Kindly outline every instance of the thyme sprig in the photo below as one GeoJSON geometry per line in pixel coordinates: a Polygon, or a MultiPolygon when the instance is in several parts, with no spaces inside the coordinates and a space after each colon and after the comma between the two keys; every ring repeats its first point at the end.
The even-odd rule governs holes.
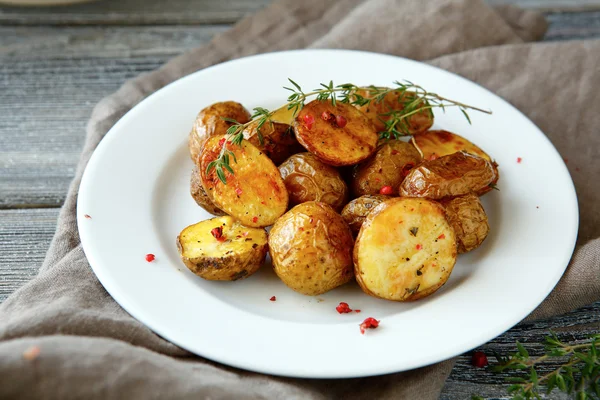
{"type": "Polygon", "coordinates": [[[380,119],[385,125],[385,130],[379,134],[381,138],[390,139],[397,139],[410,134],[408,118],[413,115],[426,111],[431,113],[434,108],[441,108],[444,112],[447,107],[458,107],[470,124],[472,122],[466,110],[473,110],[489,114],[492,112],[443,97],[409,81],[395,81],[393,87],[370,86],[360,87],[351,83],[336,85],[331,81],[327,84],[321,83],[319,87],[308,92],[304,92],[300,85],[288,77],[291,87],[283,87],[291,92],[284,105],[274,110],[259,107],[253,108],[253,113],[249,121],[243,124],[228,118],[222,118],[231,124],[226,133],[229,138],[223,145],[217,159],[209,163],[206,170],[207,174],[214,168],[219,179],[226,185],[226,176],[225,172],[234,173],[230,163],[232,158],[237,164],[234,153],[226,148],[229,142],[234,145],[241,145],[244,130],[251,124],[256,124],[258,137],[261,145],[263,141],[261,130],[265,123],[272,122],[271,118],[276,113],[283,110],[292,110],[292,118],[295,118],[305,105],[307,99],[315,96],[317,100],[323,101],[330,100],[335,107],[337,102],[359,106],[364,106],[374,103],[381,103],[389,93],[398,93],[398,100],[403,106],[399,108],[389,107],[389,111],[379,114],[380,119]],[[361,93],[367,92],[366,96],[361,93]]]}
{"type": "MultiPolygon", "coordinates": [[[[513,400],[542,399],[542,393],[550,394],[553,390],[558,390],[568,394],[577,400],[592,399],[600,399],[600,334],[591,335],[585,342],[577,344],[571,344],[561,341],[554,332],[545,338],[545,354],[538,357],[531,357],[523,345],[516,342],[517,352],[508,356],[495,355],[499,365],[492,367],[492,371],[499,372],[510,370],[516,370],[521,372],[516,376],[512,376],[506,379],[513,384],[507,388],[513,400]],[[545,363],[558,359],[562,362],[559,367],[544,375],[538,375],[536,368],[545,363]]],[[[481,399],[477,395],[472,399],[481,399]]]]}

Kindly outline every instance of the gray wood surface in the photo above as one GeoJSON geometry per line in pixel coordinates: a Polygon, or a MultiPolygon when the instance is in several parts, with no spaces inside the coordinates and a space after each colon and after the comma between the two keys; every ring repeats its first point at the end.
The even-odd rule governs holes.
{"type": "MultiPolygon", "coordinates": [[[[158,67],[172,57],[204,43],[242,17],[265,6],[271,0],[170,0],[104,0],[86,4],[54,8],[19,8],[0,6],[0,302],[37,273],[54,232],[58,209],[62,204],[83,143],[85,124],[95,103],[118,88],[125,80],[158,67]]],[[[557,318],[516,327],[481,348],[485,353],[514,351],[515,340],[522,341],[532,354],[540,353],[542,337],[552,328],[567,341],[579,340],[600,328],[600,302],[557,318]]],[[[517,3],[525,7],[545,10],[551,25],[545,40],[566,40],[582,38],[600,38],[600,0],[489,0],[490,4],[517,3]]],[[[442,399],[469,399],[474,394],[500,399],[505,396],[504,376],[470,366],[470,354],[460,358],[443,391],[442,399]]]]}

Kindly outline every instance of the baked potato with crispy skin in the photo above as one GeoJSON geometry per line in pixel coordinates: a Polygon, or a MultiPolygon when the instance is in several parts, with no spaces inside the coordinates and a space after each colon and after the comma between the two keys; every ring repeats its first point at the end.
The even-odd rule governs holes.
{"type": "Polygon", "coordinates": [[[445,209],[438,203],[429,199],[415,198],[392,198],[376,207],[367,217],[359,232],[353,252],[353,256],[356,279],[363,291],[373,296],[394,301],[407,301],[420,299],[437,291],[447,280],[455,265],[457,254],[455,233],[445,217],[445,209]]]}
{"type": "Polygon", "coordinates": [[[261,150],[272,160],[275,165],[279,165],[286,159],[294,154],[304,151],[304,149],[298,142],[295,137],[293,128],[290,125],[277,122],[268,121],[261,126],[259,135],[258,122],[251,123],[243,132],[245,139],[261,150]]]}
{"type": "Polygon", "coordinates": [[[426,161],[411,170],[400,186],[400,195],[407,197],[426,197],[432,199],[440,199],[446,197],[454,197],[463,195],[473,192],[477,192],[489,186],[496,178],[496,172],[491,163],[483,158],[461,151],[432,160],[426,161]]]}
{"type": "Polygon", "coordinates": [[[225,134],[232,123],[224,120],[221,118],[229,118],[237,121],[240,123],[247,123],[250,119],[250,114],[241,104],[233,101],[220,102],[215,103],[201,110],[195,120],[188,138],[188,144],[191,160],[196,162],[202,147],[208,138],[212,136],[225,134]]]}
{"type": "Polygon", "coordinates": [[[328,204],[317,202],[306,202],[294,207],[280,218],[271,229],[268,241],[274,270],[284,283],[293,290],[306,295],[318,295],[326,292],[351,280],[353,276],[352,257],[353,238],[349,228],[341,217],[328,204]]]}
{"type": "Polygon", "coordinates": [[[338,102],[334,106],[330,100],[313,100],[304,106],[295,119],[294,126],[296,137],[301,145],[328,165],[341,166],[355,164],[369,157],[375,150],[378,138],[377,134],[371,120],[360,111],[349,104],[338,102]]]}
{"type": "Polygon", "coordinates": [[[316,201],[326,203],[338,211],[345,205],[348,199],[348,189],[346,184],[337,170],[333,167],[323,163],[315,155],[306,152],[292,155],[278,167],[289,195],[289,202],[291,206],[310,201],[316,201]]]}
{"type": "Polygon", "coordinates": [[[226,141],[226,136],[213,136],[207,140],[199,157],[199,166],[202,185],[212,202],[223,211],[237,219],[246,226],[253,227],[265,227],[273,224],[287,210],[288,202],[288,194],[278,169],[265,154],[245,139],[239,145],[226,141]],[[226,184],[219,179],[216,167],[207,172],[208,165],[217,159],[223,146],[232,153],[229,164],[235,174],[228,173],[227,169],[223,169],[226,184]]]}
{"type": "Polygon", "coordinates": [[[366,217],[376,206],[391,198],[391,197],[383,195],[364,195],[351,201],[343,208],[341,215],[345,222],[347,223],[354,235],[357,235],[366,217]]]}
{"type": "Polygon", "coordinates": [[[227,280],[232,281],[248,277],[258,270],[265,260],[268,249],[266,230],[259,228],[247,228],[229,216],[222,216],[203,221],[185,228],[177,238],[177,244],[180,256],[183,262],[193,273],[207,280],[227,280]]]}
{"type": "Polygon", "coordinates": [[[441,203],[446,209],[446,217],[456,233],[458,249],[458,253],[466,253],[480,246],[487,236],[489,231],[488,219],[484,209],[477,195],[475,194],[468,194],[466,195],[442,200],[441,203]]]}
{"type": "Polygon", "coordinates": [[[190,193],[191,195],[198,205],[208,212],[216,216],[225,215],[225,213],[220,209],[211,201],[206,192],[202,186],[200,177],[200,173],[196,165],[192,171],[190,182],[190,193]]]}
{"type": "Polygon", "coordinates": [[[396,194],[397,189],[412,168],[416,166],[421,160],[421,157],[417,150],[411,144],[398,140],[389,140],[380,145],[374,155],[357,166],[352,184],[352,191],[355,196],[372,195],[379,194],[382,187],[387,186],[391,186],[396,194]]]}
{"type": "MultiPolygon", "coordinates": [[[[392,111],[398,111],[403,110],[406,104],[415,100],[415,93],[408,91],[395,91],[387,93],[382,101],[371,100],[370,104],[357,107],[370,118],[375,126],[378,133],[386,130],[385,123],[391,117],[383,115],[392,111]]],[[[412,135],[420,134],[428,129],[433,125],[434,119],[433,113],[430,109],[426,109],[408,117],[407,122],[408,133],[412,135]]],[[[356,92],[359,95],[366,98],[371,98],[375,95],[367,88],[362,88],[356,92]]],[[[424,105],[421,100],[419,107],[424,105]]]]}

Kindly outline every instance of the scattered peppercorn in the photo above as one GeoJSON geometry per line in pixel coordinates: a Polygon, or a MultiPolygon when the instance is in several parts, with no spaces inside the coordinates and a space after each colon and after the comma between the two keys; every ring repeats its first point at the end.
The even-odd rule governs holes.
{"type": "Polygon", "coordinates": [[[240,188],[236,188],[235,191],[238,196],[240,196],[242,193],[242,189],[240,188]]]}
{"type": "Polygon", "coordinates": [[[479,351],[477,351],[473,353],[472,358],[472,365],[478,368],[482,368],[488,365],[488,362],[487,357],[484,352],[479,351]]]}
{"type": "Polygon", "coordinates": [[[307,129],[312,129],[312,126],[315,120],[313,115],[311,114],[306,114],[304,117],[304,121],[307,129]]]}
{"type": "Polygon", "coordinates": [[[371,317],[368,317],[359,325],[361,334],[364,334],[366,329],[374,329],[378,327],[380,321],[375,319],[371,317]]]}
{"type": "Polygon", "coordinates": [[[219,241],[222,241],[226,239],[223,236],[223,231],[222,227],[218,226],[220,227],[213,228],[211,231],[212,236],[219,241]]]}
{"type": "Polygon", "coordinates": [[[385,195],[389,195],[393,194],[393,189],[391,186],[387,185],[388,186],[384,186],[379,190],[380,194],[385,195]]]}
{"type": "Polygon", "coordinates": [[[150,253],[146,255],[145,258],[147,262],[153,262],[155,259],[155,255],[150,253]]]}
{"type": "Polygon", "coordinates": [[[517,163],[521,163],[522,162],[522,158],[520,157],[517,158],[517,163]]]}
{"type": "Polygon", "coordinates": [[[84,218],[89,219],[91,219],[91,216],[87,214],[84,214],[84,218]]]}
{"type": "Polygon", "coordinates": [[[346,126],[347,122],[346,118],[342,115],[337,115],[336,118],[336,123],[338,127],[343,128],[346,126]]]}
{"type": "Polygon", "coordinates": [[[276,302],[276,296],[272,296],[270,299],[270,301],[274,302],[275,300],[276,302]]]}
{"type": "Polygon", "coordinates": [[[355,309],[354,311],[355,313],[359,313],[362,311],[359,309],[355,309]]]}
{"type": "Polygon", "coordinates": [[[227,139],[223,138],[219,141],[218,145],[221,147],[223,146],[226,140],[227,139]]]}
{"type": "Polygon", "coordinates": [[[417,249],[415,250],[421,250],[422,249],[422,245],[421,244],[417,244],[415,248],[417,249]]]}
{"type": "Polygon", "coordinates": [[[443,232],[442,234],[438,236],[438,239],[445,239],[445,235],[443,232]]]}
{"type": "Polygon", "coordinates": [[[340,314],[349,313],[353,311],[349,306],[348,304],[344,302],[340,302],[338,306],[336,306],[336,309],[340,314]]]}
{"type": "Polygon", "coordinates": [[[253,223],[256,223],[258,221],[258,217],[254,216],[252,220],[253,223]]]}

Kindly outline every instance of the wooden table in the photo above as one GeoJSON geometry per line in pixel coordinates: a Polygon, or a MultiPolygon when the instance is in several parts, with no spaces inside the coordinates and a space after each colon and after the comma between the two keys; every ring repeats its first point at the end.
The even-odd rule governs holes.
{"type": "MultiPolygon", "coordinates": [[[[54,8],[14,8],[0,5],[0,301],[35,275],[54,233],[56,219],[71,180],[83,142],[86,122],[94,105],[103,97],[116,90],[127,79],[157,68],[174,56],[208,41],[214,35],[225,30],[243,16],[267,5],[271,0],[169,0],[105,0],[94,3],[54,8]]],[[[545,41],[600,37],[600,0],[489,0],[490,3],[516,3],[525,7],[542,8],[551,24],[545,41]]],[[[573,340],[581,339],[591,331],[597,331],[600,320],[600,302],[564,316],[514,328],[482,348],[486,353],[512,351],[516,340],[521,341],[531,353],[540,353],[542,337],[552,329],[573,340]]],[[[492,398],[506,395],[504,377],[470,366],[470,355],[461,356],[443,391],[442,399],[464,399],[476,394],[492,398]]]]}

